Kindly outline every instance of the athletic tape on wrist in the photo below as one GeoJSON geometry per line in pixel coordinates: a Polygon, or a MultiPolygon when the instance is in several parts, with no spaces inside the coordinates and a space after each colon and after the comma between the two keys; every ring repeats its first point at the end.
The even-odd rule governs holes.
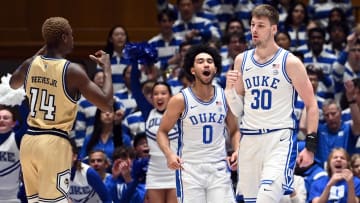
{"type": "Polygon", "coordinates": [[[225,95],[229,105],[230,109],[233,113],[235,116],[239,118],[242,114],[243,110],[243,96],[237,94],[235,88],[231,88],[233,89],[225,89],[225,95]]]}

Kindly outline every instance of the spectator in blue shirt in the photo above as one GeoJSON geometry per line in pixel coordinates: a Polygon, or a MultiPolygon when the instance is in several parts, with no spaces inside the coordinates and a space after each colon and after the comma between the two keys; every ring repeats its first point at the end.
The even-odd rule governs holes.
{"type": "Polygon", "coordinates": [[[131,148],[120,147],[115,149],[112,159],[114,160],[112,168],[112,175],[106,178],[105,184],[110,192],[112,199],[114,203],[143,203],[145,198],[145,193],[146,193],[144,180],[147,166],[147,162],[134,161],[135,157],[135,151],[131,148]]]}
{"type": "Polygon", "coordinates": [[[322,202],[330,203],[334,202],[341,203],[358,203],[360,195],[360,182],[359,178],[355,177],[352,172],[350,168],[350,157],[344,148],[334,148],[328,157],[328,164],[327,171],[329,176],[325,179],[320,179],[314,182],[311,188],[310,193],[310,201],[313,203],[324,203],[322,202]]]}
{"type": "Polygon", "coordinates": [[[95,120],[94,129],[93,133],[89,136],[86,137],[83,145],[79,154],[79,158],[84,161],[86,161],[90,152],[94,150],[103,150],[108,157],[112,157],[113,152],[116,147],[122,145],[121,125],[115,125],[114,116],[115,118],[114,112],[103,112],[98,108],[95,115],[95,120]]]}
{"type": "Polygon", "coordinates": [[[355,87],[353,81],[347,81],[345,84],[347,98],[350,104],[351,113],[353,122],[351,123],[344,123],[341,119],[341,110],[339,105],[333,100],[326,103],[323,107],[323,112],[326,123],[319,125],[318,132],[318,145],[317,150],[315,156],[320,162],[320,163],[324,164],[332,149],[337,147],[341,147],[347,150],[351,154],[357,151],[356,146],[355,146],[357,137],[360,135],[360,114],[359,107],[356,102],[359,97],[359,89],[355,87]]]}

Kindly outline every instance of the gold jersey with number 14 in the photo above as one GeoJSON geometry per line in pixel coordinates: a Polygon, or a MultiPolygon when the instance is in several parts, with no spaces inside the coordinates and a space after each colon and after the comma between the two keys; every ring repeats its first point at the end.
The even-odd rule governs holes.
{"type": "Polygon", "coordinates": [[[66,90],[66,76],[66,70],[70,62],[65,59],[47,58],[43,56],[37,56],[30,65],[27,75],[25,85],[26,95],[29,100],[29,104],[30,111],[27,120],[29,127],[44,129],[55,129],[67,132],[68,134],[72,127],[76,115],[77,109],[77,101],[68,94],[66,90]]]}

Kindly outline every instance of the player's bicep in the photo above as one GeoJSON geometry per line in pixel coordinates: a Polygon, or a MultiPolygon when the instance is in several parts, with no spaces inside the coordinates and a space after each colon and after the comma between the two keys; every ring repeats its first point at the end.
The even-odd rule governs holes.
{"type": "Polygon", "coordinates": [[[185,107],[184,104],[184,102],[182,94],[179,93],[171,98],[164,113],[160,126],[159,130],[163,131],[164,132],[168,132],[173,128],[177,121],[180,117],[185,107]]]}
{"type": "Polygon", "coordinates": [[[302,62],[297,58],[294,57],[296,56],[291,55],[287,61],[286,64],[286,69],[287,73],[290,78],[292,83],[300,97],[304,102],[306,104],[311,102],[312,98],[314,98],[314,94],[313,90],[312,85],[308,77],[304,66],[302,62]]]}
{"type": "Polygon", "coordinates": [[[108,102],[104,93],[95,83],[91,81],[87,75],[87,73],[81,67],[76,64],[71,63],[69,66],[67,74],[69,87],[70,91],[74,94],[78,91],[79,92],[87,99],[96,106],[100,107],[101,108],[102,107],[104,103],[108,103],[108,102]]]}

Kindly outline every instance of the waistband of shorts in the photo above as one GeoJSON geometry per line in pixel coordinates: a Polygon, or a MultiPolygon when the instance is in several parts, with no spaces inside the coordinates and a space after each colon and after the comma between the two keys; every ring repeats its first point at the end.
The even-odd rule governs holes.
{"type": "Polygon", "coordinates": [[[284,128],[268,129],[250,129],[240,128],[240,131],[242,135],[262,135],[277,131],[289,129],[287,130],[295,130],[292,128],[284,128]]]}
{"type": "Polygon", "coordinates": [[[53,128],[54,129],[44,129],[32,127],[29,126],[27,131],[26,134],[34,136],[48,134],[56,136],[58,136],[67,140],[70,141],[69,134],[65,131],[53,128]]]}
{"type": "Polygon", "coordinates": [[[200,161],[202,162],[197,161],[191,162],[193,161],[185,161],[185,163],[192,165],[197,165],[206,164],[215,165],[221,163],[223,163],[227,164],[227,160],[225,159],[222,159],[215,161],[216,160],[212,161],[200,161]]]}

